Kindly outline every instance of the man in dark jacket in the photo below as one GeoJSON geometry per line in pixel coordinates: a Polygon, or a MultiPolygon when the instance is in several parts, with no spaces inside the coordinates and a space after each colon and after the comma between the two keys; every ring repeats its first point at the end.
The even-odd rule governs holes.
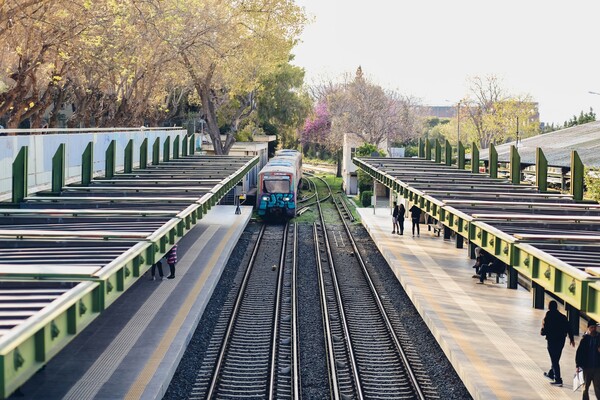
{"type": "Polygon", "coordinates": [[[597,322],[589,320],[588,323],[588,330],[581,340],[576,352],[576,364],[577,370],[583,369],[584,383],[583,400],[589,400],[589,385],[593,382],[597,399],[600,394],[600,336],[597,331],[597,322]]]}
{"type": "Polygon", "coordinates": [[[565,342],[565,339],[568,334],[571,346],[575,346],[574,337],[569,323],[565,315],[558,311],[557,302],[553,300],[548,303],[548,310],[542,324],[541,335],[546,336],[548,352],[551,360],[551,369],[544,375],[553,380],[552,385],[562,386],[563,382],[561,375],[559,362],[565,342]]]}
{"type": "Polygon", "coordinates": [[[421,235],[420,234],[420,230],[419,226],[421,213],[421,209],[415,204],[409,210],[411,214],[412,226],[412,234],[414,237],[415,231],[415,226],[417,231],[417,236],[421,235]]]}

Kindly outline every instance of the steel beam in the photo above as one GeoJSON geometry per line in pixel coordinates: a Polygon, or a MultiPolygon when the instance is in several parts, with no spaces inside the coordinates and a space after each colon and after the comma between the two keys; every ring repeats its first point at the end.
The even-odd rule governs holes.
{"type": "Polygon", "coordinates": [[[457,148],[457,168],[461,170],[465,170],[465,149],[463,144],[459,140],[457,148]]]}
{"type": "Polygon", "coordinates": [[[548,184],[547,180],[548,172],[548,163],[546,158],[541,148],[537,147],[536,150],[536,185],[539,191],[543,193],[548,192],[548,184]]]}
{"type": "Polygon", "coordinates": [[[494,145],[490,142],[489,149],[489,165],[488,163],[489,176],[492,178],[498,178],[498,154],[496,150],[494,145]]]}
{"type": "Polygon", "coordinates": [[[61,143],[58,147],[52,159],[52,169],[51,190],[54,195],[60,193],[65,183],[65,144],[61,143]]]}
{"type": "Polygon", "coordinates": [[[93,142],[89,142],[84,151],[82,155],[82,161],[81,184],[85,186],[90,184],[93,178],[93,142]]]}
{"type": "Polygon", "coordinates": [[[572,150],[571,155],[571,177],[570,192],[574,200],[579,201],[583,201],[584,183],[584,166],[576,150],[572,150]]]}
{"type": "Polygon", "coordinates": [[[521,161],[520,156],[517,149],[514,145],[510,145],[510,180],[513,184],[518,185],[521,183],[521,161]]]}
{"type": "Polygon", "coordinates": [[[479,160],[480,162],[479,155],[479,151],[477,146],[475,142],[472,143],[471,156],[471,172],[475,174],[479,174],[479,160]]]}
{"type": "Polygon", "coordinates": [[[116,167],[116,141],[112,140],[106,150],[105,160],[105,177],[108,179],[113,178],[115,173],[116,167]]]}
{"type": "Polygon", "coordinates": [[[12,203],[19,204],[28,194],[28,146],[22,146],[12,164],[12,203]]]}

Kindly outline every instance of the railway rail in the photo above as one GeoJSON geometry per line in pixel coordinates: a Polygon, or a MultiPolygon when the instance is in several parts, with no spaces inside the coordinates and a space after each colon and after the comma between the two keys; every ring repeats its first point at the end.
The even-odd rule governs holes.
{"type": "Polygon", "coordinates": [[[395,332],[395,328],[379,296],[346,222],[344,220],[343,207],[334,202],[341,224],[327,226],[319,203],[320,224],[314,224],[316,253],[318,257],[321,285],[321,297],[326,311],[324,316],[328,346],[328,356],[333,398],[371,398],[414,399],[437,398],[435,389],[421,367],[413,351],[405,352],[404,347],[411,344],[404,337],[402,343],[395,332]]]}

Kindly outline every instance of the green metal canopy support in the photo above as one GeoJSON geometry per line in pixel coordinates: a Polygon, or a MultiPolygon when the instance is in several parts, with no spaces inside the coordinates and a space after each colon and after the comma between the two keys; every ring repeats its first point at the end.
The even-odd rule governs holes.
{"type": "Polygon", "coordinates": [[[477,146],[475,142],[472,143],[471,162],[471,172],[477,174],[475,173],[479,173],[479,161],[480,163],[479,155],[479,151],[477,146]]]}
{"type": "Polygon", "coordinates": [[[115,172],[116,168],[116,141],[112,140],[107,148],[105,155],[105,177],[109,179],[114,177],[115,172]]]}
{"type": "Polygon", "coordinates": [[[184,157],[188,155],[189,145],[188,140],[189,142],[190,135],[187,134],[183,136],[182,145],[182,156],[184,157]]]}
{"type": "Polygon", "coordinates": [[[418,157],[420,158],[424,158],[425,156],[425,152],[423,139],[419,137],[418,142],[418,157]]]}
{"type": "Polygon", "coordinates": [[[576,150],[571,151],[571,179],[570,192],[573,197],[574,201],[583,201],[584,177],[584,166],[576,150]]]}
{"type": "Polygon", "coordinates": [[[178,134],[174,139],[173,142],[173,159],[179,159],[180,157],[180,138],[178,134]]]}
{"type": "Polygon", "coordinates": [[[195,134],[191,134],[190,136],[189,145],[189,155],[194,155],[195,151],[195,134]]]}
{"type": "Polygon", "coordinates": [[[548,191],[548,184],[547,180],[548,172],[548,163],[546,158],[541,148],[538,147],[536,150],[536,184],[540,192],[544,193],[548,191]]]}
{"type": "Polygon", "coordinates": [[[441,163],[441,154],[442,148],[441,150],[441,145],[438,139],[435,139],[434,143],[435,149],[435,156],[434,154],[435,159],[435,163],[441,163]]]}
{"type": "Polygon", "coordinates": [[[449,141],[447,140],[446,139],[445,146],[445,155],[444,162],[445,160],[445,165],[450,166],[452,165],[452,148],[449,141]]]}
{"type": "Polygon", "coordinates": [[[148,138],[145,138],[142,142],[140,146],[140,151],[139,168],[142,169],[146,169],[148,164],[148,138]]]}
{"type": "Polygon", "coordinates": [[[171,159],[170,155],[171,147],[171,139],[168,135],[163,145],[163,162],[167,162],[171,159]]]}
{"type": "Polygon", "coordinates": [[[82,155],[82,165],[81,180],[81,184],[87,186],[91,183],[93,176],[93,142],[89,142],[84,151],[82,155]]]}
{"type": "Polygon", "coordinates": [[[491,178],[497,178],[498,176],[498,154],[496,150],[494,145],[490,143],[489,150],[489,167],[488,165],[490,179],[491,178]]]}
{"type": "Polygon", "coordinates": [[[521,180],[521,163],[520,156],[517,149],[514,145],[510,145],[510,179],[512,183],[516,185],[520,184],[521,180]]]}
{"type": "Polygon", "coordinates": [[[458,169],[463,170],[465,169],[465,149],[462,143],[462,142],[459,141],[457,146],[457,165],[458,169]]]}
{"type": "Polygon", "coordinates": [[[158,165],[160,160],[160,138],[157,137],[154,142],[153,146],[152,157],[152,165],[158,165]]]}
{"type": "Polygon", "coordinates": [[[124,159],[124,172],[127,173],[131,173],[133,169],[133,139],[130,139],[127,144],[125,148],[124,159]]]}
{"type": "Polygon", "coordinates": [[[431,160],[431,141],[427,139],[426,138],[425,147],[425,159],[430,160],[431,160]]]}
{"type": "Polygon", "coordinates": [[[52,168],[51,189],[52,193],[60,193],[65,183],[65,144],[61,143],[58,147],[52,159],[52,168]]]}
{"type": "Polygon", "coordinates": [[[22,202],[27,195],[28,185],[28,146],[22,146],[12,165],[12,202],[16,204],[22,202]]]}

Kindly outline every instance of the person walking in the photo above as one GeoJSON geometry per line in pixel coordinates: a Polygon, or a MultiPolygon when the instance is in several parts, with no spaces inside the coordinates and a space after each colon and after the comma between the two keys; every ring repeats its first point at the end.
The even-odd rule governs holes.
{"type": "Polygon", "coordinates": [[[404,227],[404,217],[406,212],[405,207],[403,203],[400,203],[398,212],[398,216],[397,220],[399,228],[399,235],[403,235],[404,227]]]}
{"type": "Polygon", "coordinates": [[[393,225],[393,229],[392,234],[395,234],[397,231],[399,234],[400,230],[398,223],[398,220],[399,208],[396,202],[393,202],[392,219],[393,225]]]}
{"type": "Polygon", "coordinates": [[[414,236],[415,232],[415,228],[416,226],[417,236],[420,236],[420,228],[419,226],[420,222],[421,210],[415,203],[409,210],[411,214],[412,226],[412,235],[414,236]]]}
{"type": "Polygon", "coordinates": [[[170,268],[170,275],[166,278],[169,279],[174,279],[175,277],[175,265],[177,262],[177,245],[175,244],[169,251],[165,256],[165,257],[170,268]]]}
{"type": "Polygon", "coordinates": [[[568,335],[571,346],[575,346],[574,337],[569,323],[565,315],[558,311],[557,301],[551,300],[548,305],[548,310],[543,321],[541,331],[541,335],[545,336],[547,341],[547,347],[551,362],[551,367],[549,371],[544,373],[545,376],[552,380],[551,384],[559,386],[562,386],[563,382],[559,365],[560,359],[567,335],[568,335]]]}
{"type": "Polygon", "coordinates": [[[588,328],[586,333],[582,338],[576,352],[576,361],[577,373],[582,369],[584,378],[583,400],[589,400],[589,386],[593,382],[596,398],[600,398],[600,336],[597,331],[597,323],[591,320],[587,322],[588,328]]]}

